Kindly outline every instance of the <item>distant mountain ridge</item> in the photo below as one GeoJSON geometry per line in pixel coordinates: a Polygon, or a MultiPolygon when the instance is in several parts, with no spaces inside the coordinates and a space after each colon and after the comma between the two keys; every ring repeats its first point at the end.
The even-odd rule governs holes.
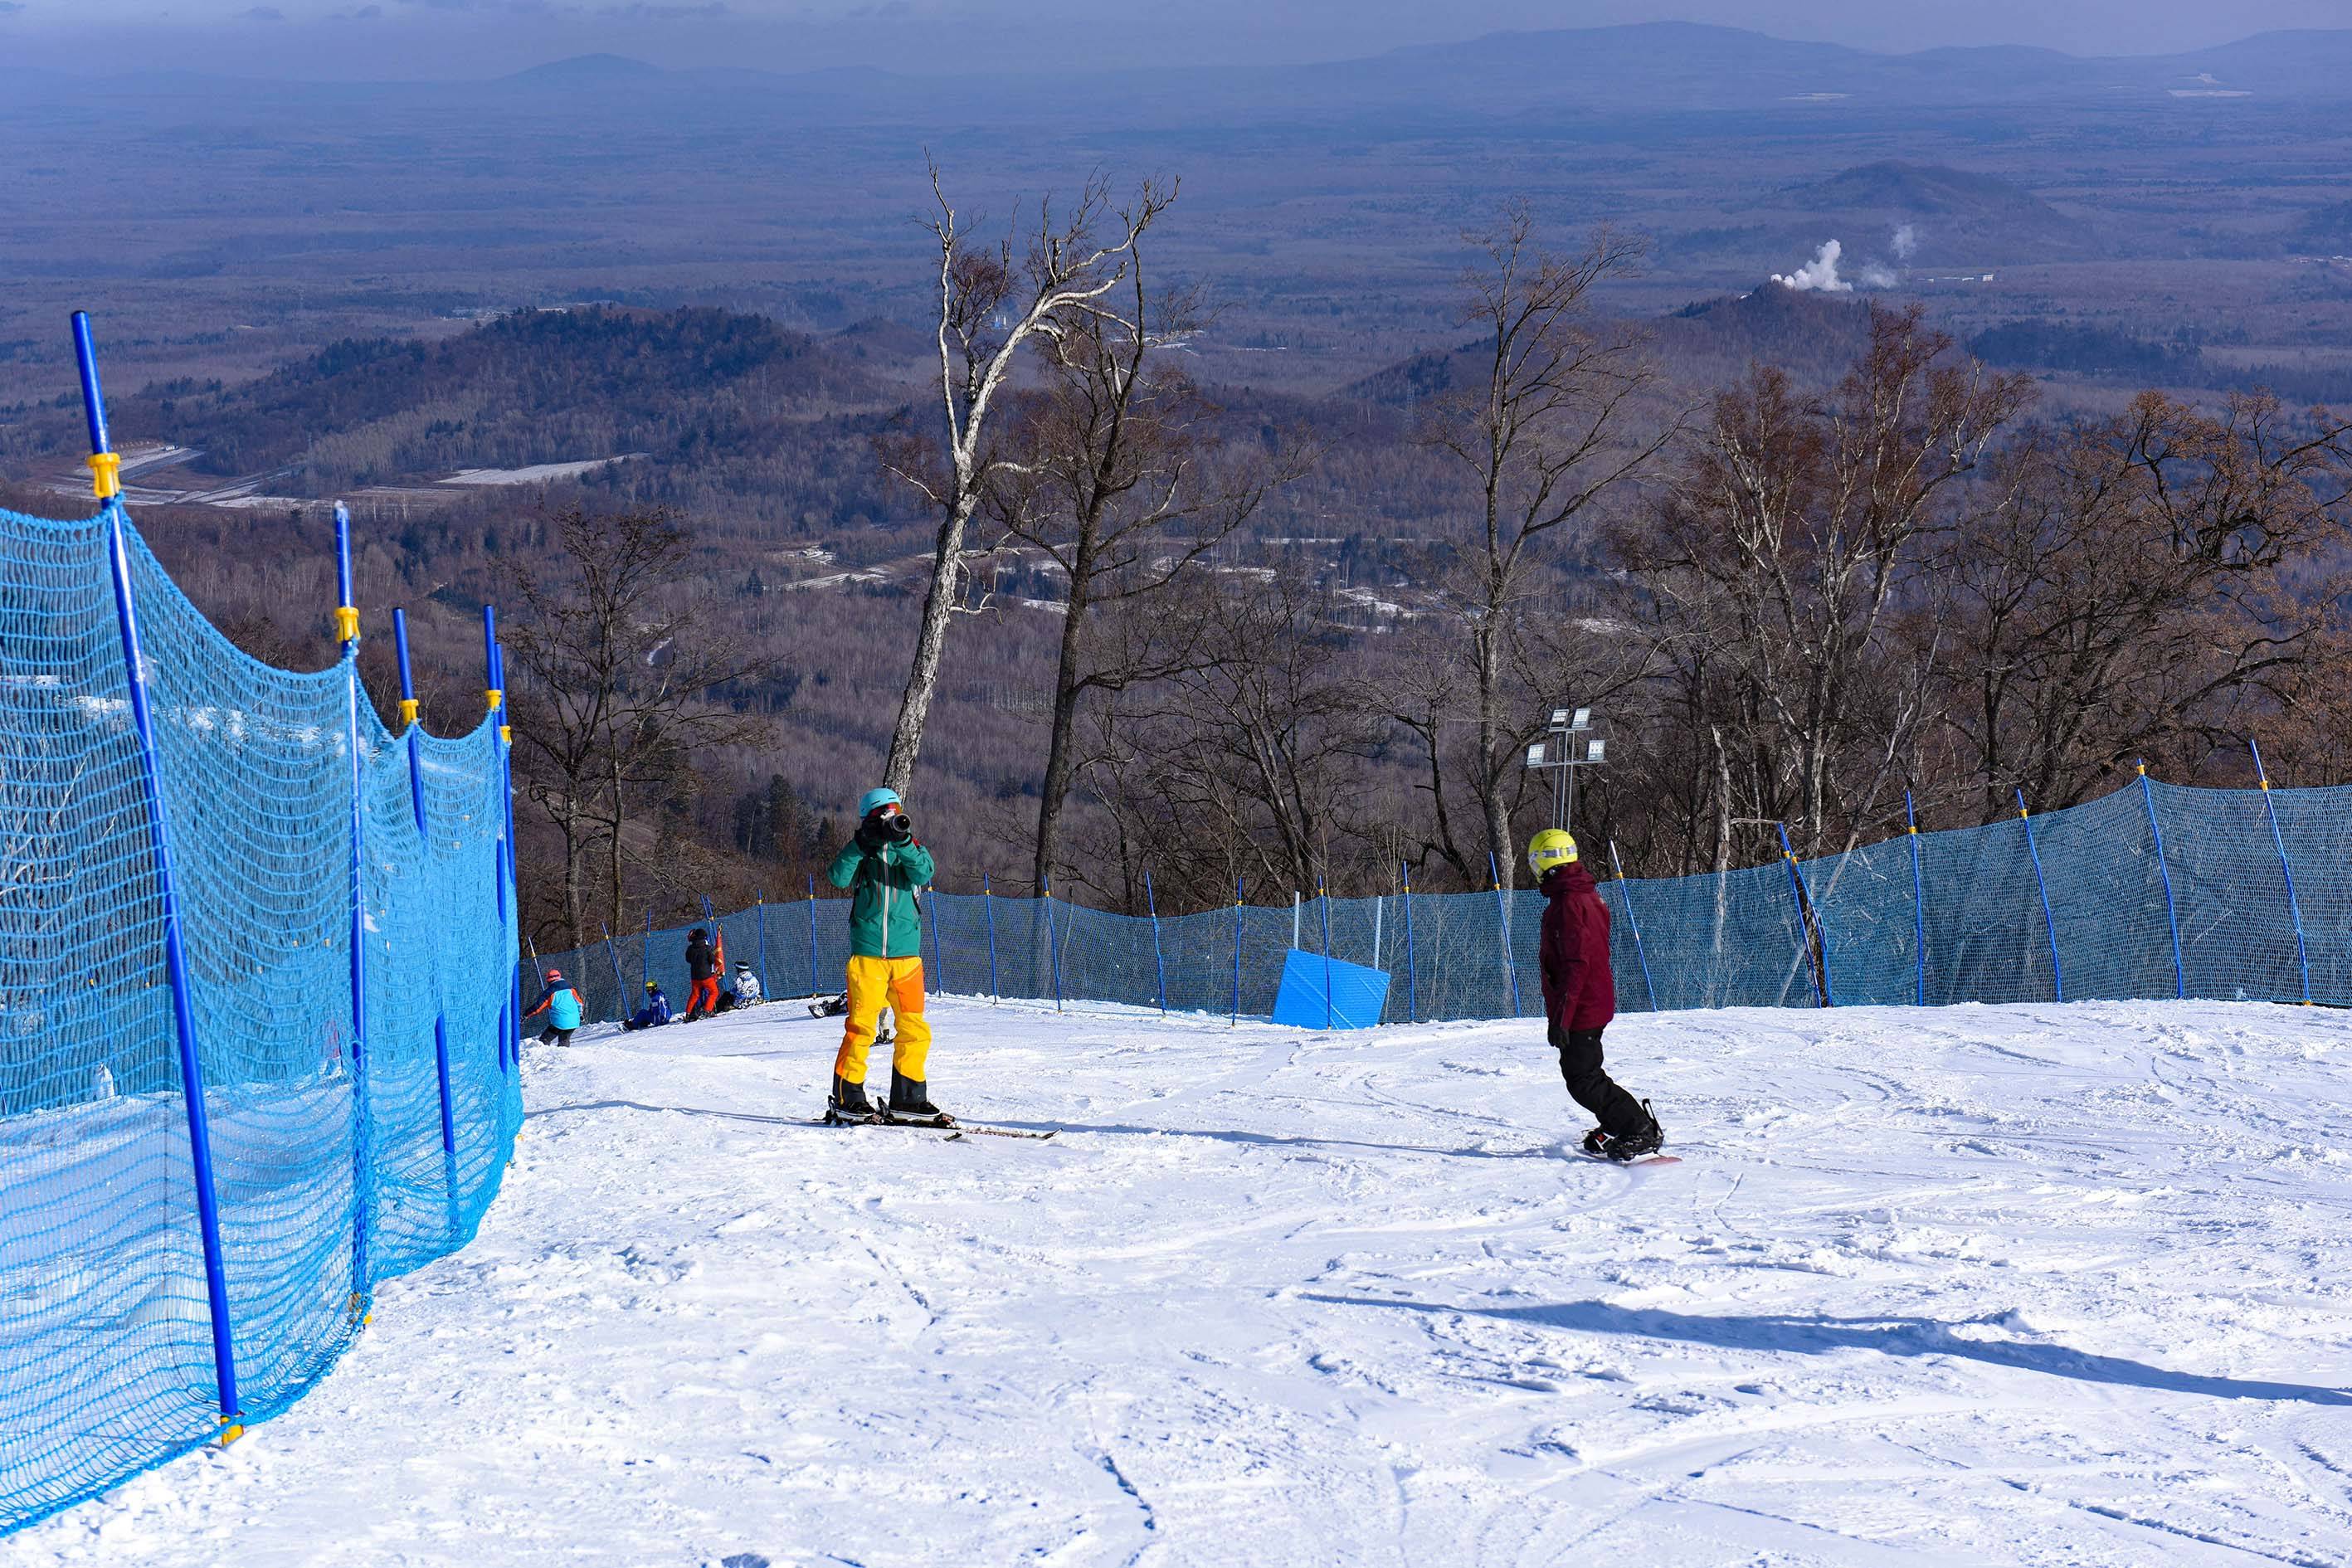
{"type": "MultiPolygon", "coordinates": [[[[1112,70],[1057,84],[1052,100],[1021,94],[1021,114],[1051,116],[1115,100],[1131,116],[1330,115],[1391,105],[1408,113],[1491,116],[1529,113],[1996,103],[2048,99],[2157,102],[2183,99],[2352,99],[2352,29],[2272,32],[2174,56],[2081,57],[2024,46],[1949,47],[1896,56],[1701,23],[1655,22],[1601,27],[1507,32],[1449,43],[1402,47],[1378,55],[1303,65],[1112,70]]],[[[906,112],[924,108],[1007,118],[1003,89],[1015,75],[929,78],[870,68],[788,74],[740,67],[666,69],[609,55],[554,61],[500,79],[502,84],[530,88],[637,89],[664,93],[758,90],[813,110],[906,112]]]]}

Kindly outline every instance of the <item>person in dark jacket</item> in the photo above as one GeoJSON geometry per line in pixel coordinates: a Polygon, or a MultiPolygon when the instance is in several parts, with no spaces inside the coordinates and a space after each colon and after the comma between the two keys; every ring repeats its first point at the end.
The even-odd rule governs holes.
{"type": "Polygon", "coordinates": [[[543,990],[538,1001],[525,1015],[526,1021],[546,1014],[549,1023],[539,1037],[541,1042],[569,1047],[572,1033],[582,1025],[584,1016],[584,997],[564,979],[560,970],[550,968],[545,974],[543,990]]]}
{"type": "Polygon", "coordinates": [[[719,1004],[718,954],[705,928],[695,928],[691,932],[685,950],[685,957],[691,983],[688,1005],[680,1022],[690,1022],[717,1012],[719,1004]]]}
{"type": "Polygon", "coordinates": [[[1547,900],[1540,930],[1540,958],[1549,1041],[1559,1053],[1561,1071],[1570,1095],[1601,1122],[1583,1141],[1585,1152],[1625,1162],[1654,1152],[1664,1144],[1662,1130],[1647,1106],[1612,1080],[1603,1068],[1602,1032],[1613,1017],[1615,1000],[1610,946],[1611,916],[1569,833],[1557,827],[1538,833],[1530,843],[1528,860],[1547,900]]]}

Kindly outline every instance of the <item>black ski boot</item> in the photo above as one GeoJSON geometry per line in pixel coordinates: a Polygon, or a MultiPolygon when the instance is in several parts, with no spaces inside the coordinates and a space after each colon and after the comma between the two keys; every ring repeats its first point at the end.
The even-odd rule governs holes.
{"type": "Polygon", "coordinates": [[[1641,1103],[1648,1123],[1645,1131],[1620,1137],[1602,1136],[1599,1152],[1612,1161],[1626,1163],[1657,1152],[1664,1144],[1663,1130],[1647,1100],[1641,1103]]]}
{"type": "Polygon", "coordinates": [[[1590,1155],[1605,1156],[1606,1152],[1607,1134],[1605,1129],[1596,1126],[1584,1136],[1581,1146],[1584,1152],[1590,1155]]]}
{"type": "Polygon", "coordinates": [[[833,1080],[833,1090],[827,1103],[827,1120],[844,1121],[872,1121],[879,1119],[877,1110],[868,1100],[863,1084],[851,1083],[837,1074],[833,1080]]]}
{"type": "Polygon", "coordinates": [[[953,1126],[953,1120],[929,1100],[926,1081],[894,1075],[886,1117],[889,1120],[928,1122],[943,1126],[953,1126]]]}

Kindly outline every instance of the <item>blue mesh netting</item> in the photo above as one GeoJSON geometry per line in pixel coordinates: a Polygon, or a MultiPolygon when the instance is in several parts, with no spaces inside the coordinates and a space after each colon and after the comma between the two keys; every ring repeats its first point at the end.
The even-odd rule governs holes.
{"type": "MultiPolygon", "coordinates": [[[[1896,1005],[2186,996],[2303,1001],[2324,1003],[2352,1005],[2352,789],[2205,790],[2144,783],[2078,807],[1967,829],[1911,835],[1790,867],[1782,862],[1713,875],[1604,881],[1620,1010],[1821,1005],[1896,1005]]],[[[1541,1015],[1537,892],[1315,900],[1151,919],[1111,914],[1051,900],[928,894],[926,954],[931,988],[962,994],[1100,1002],[1262,1017],[1271,1010],[1286,951],[1294,945],[1391,973],[1385,1023],[1541,1015]]],[[[754,921],[764,921],[770,995],[838,991],[846,951],[845,903],[773,904],[728,919],[730,942],[759,946],[754,921]]],[[[684,928],[654,933],[654,974],[682,984],[684,928]]],[[[572,974],[605,974],[591,1003],[611,992],[611,964],[600,948],[572,956],[572,974]]],[[[626,978],[638,975],[635,936],[618,944],[626,978]]]]}
{"type": "Polygon", "coordinates": [[[169,835],[240,1414],[247,1422],[279,1412],[316,1381],[352,1336],[372,1285],[463,1245],[495,1194],[520,1116],[520,1088],[501,1034],[516,935],[503,837],[503,742],[488,724],[462,740],[389,735],[355,691],[350,660],[320,674],[291,674],[256,663],[205,623],[123,521],[125,577],[136,611],[154,744],[152,776],[135,726],[110,556],[110,515],[64,524],[0,512],[0,1531],[32,1521],[216,1435],[222,1413],[186,1081],[165,949],[163,883],[151,816],[151,781],[169,835]],[[355,892],[362,910],[364,1003],[354,1041],[352,947],[355,892]]]}

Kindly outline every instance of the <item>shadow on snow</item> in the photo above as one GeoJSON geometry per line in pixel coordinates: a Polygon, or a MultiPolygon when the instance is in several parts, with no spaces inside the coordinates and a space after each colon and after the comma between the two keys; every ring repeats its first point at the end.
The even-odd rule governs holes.
{"type": "Polygon", "coordinates": [[[2352,1391],[2289,1383],[2224,1378],[2176,1372],[2118,1357],[2097,1355],[2060,1346],[1961,1337],[1957,1325],[1926,1318],[1878,1317],[1850,1319],[1786,1315],[1724,1316],[1683,1314],[1651,1309],[1623,1309],[1595,1301],[1512,1307],[1482,1307],[1364,1297],[1302,1294],[1301,1300],[1442,1315],[1466,1314],[1578,1331],[1675,1341],[1738,1351],[1815,1354],[1856,1348],[1893,1356],[1948,1356],[2084,1382],[2224,1398],[2352,1406],[2352,1391]]]}
{"type": "MultiPolygon", "coordinates": [[[[991,1118],[974,1120],[983,1124],[1010,1130],[1180,1138],[1200,1138],[1237,1144],[1279,1147],[1324,1147],[1364,1149],[1384,1153],[1421,1153],[1454,1158],[1516,1160],[1553,1160],[1566,1157],[1560,1144],[1517,1150],[1495,1150],[1383,1143],[1344,1139],[1258,1133],[1254,1131],[1072,1122],[1045,1122],[991,1118]]],[[[655,1113],[673,1113],[777,1126],[822,1126],[817,1117],[794,1117],[682,1106],[663,1106],[622,1100],[603,1100],[547,1107],[528,1112],[526,1120],[604,1110],[626,1110],[655,1113]]]]}

